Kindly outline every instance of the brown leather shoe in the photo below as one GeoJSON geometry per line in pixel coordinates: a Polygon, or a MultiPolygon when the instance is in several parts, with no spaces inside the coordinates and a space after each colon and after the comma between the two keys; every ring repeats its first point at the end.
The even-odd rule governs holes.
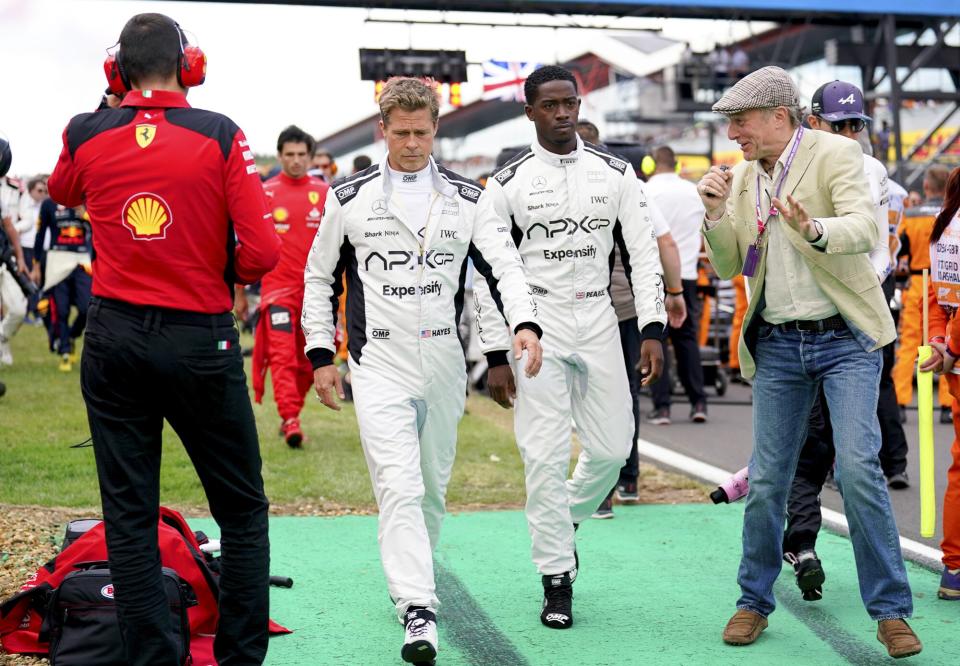
{"type": "Polygon", "coordinates": [[[905,620],[901,619],[882,620],[878,624],[877,638],[887,649],[889,655],[894,658],[908,657],[920,653],[922,649],[921,642],[905,620]]]}
{"type": "Polygon", "coordinates": [[[749,645],[756,641],[760,634],[768,625],[766,618],[752,611],[738,609],[728,622],[723,632],[723,639],[725,643],[732,645],[749,645]]]}

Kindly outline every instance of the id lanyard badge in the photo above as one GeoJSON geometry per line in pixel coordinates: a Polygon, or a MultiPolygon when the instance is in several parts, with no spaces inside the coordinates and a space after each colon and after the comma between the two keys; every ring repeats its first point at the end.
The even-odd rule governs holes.
{"type": "MultiPolygon", "coordinates": [[[[742,267],[742,275],[745,277],[754,277],[755,275],[761,254],[766,242],[765,233],[766,228],[759,205],[756,208],[758,233],[754,242],[748,247],[747,254],[742,267]]],[[[775,209],[772,214],[776,214],[775,209]]]]}
{"type": "Polygon", "coordinates": [[[760,192],[761,188],[760,175],[757,175],[756,190],[756,204],[755,208],[757,231],[757,235],[754,241],[748,248],[741,272],[744,277],[754,277],[766,244],[766,237],[765,233],[768,221],[779,214],[772,202],[772,198],[779,198],[782,188],[800,144],[803,134],[803,127],[800,127],[787,158],[786,163],[778,181],[774,195],[771,199],[771,204],[766,217],[762,213],[760,192]]]}

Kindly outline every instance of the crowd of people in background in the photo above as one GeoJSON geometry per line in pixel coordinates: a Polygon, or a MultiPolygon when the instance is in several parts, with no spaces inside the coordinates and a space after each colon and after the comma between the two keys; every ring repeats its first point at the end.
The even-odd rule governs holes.
{"type": "MultiPolygon", "coordinates": [[[[663,270],[661,297],[639,300],[637,256],[654,249],[625,231],[612,255],[610,279],[569,297],[611,302],[616,316],[591,318],[603,339],[568,330],[560,306],[544,329],[555,349],[569,347],[569,360],[545,356],[543,375],[557,374],[549,395],[531,376],[514,378],[501,345],[486,342],[494,398],[541,420],[516,419],[517,436],[527,469],[528,512],[536,562],[544,578],[544,625],[564,629],[572,624],[572,587],[579,565],[574,532],[582,518],[613,518],[613,501],[637,502],[641,390],[645,385],[652,401],[645,422],[662,427],[673,423],[671,365],[690,405],[688,419],[697,425],[709,421],[704,372],[705,284],[731,279],[736,300],[724,362],[740,384],[755,385],[756,437],[740,579],[743,595],[723,637],[739,646],[755,641],[773,609],[772,586],[782,556],[794,566],[805,600],[822,598],[823,567],[816,553],[820,490],[826,483],[840,488],[856,525],[851,528],[869,613],[879,624],[879,637],[893,657],[917,653],[921,645],[909,627],[910,597],[886,490],[910,487],[902,422],[913,399],[913,381],[924,301],[934,304],[931,369],[940,372],[941,422],[954,424],[957,434],[944,513],[944,568],[939,595],[960,600],[960,386],[952,369],[960,353],[957,294],[922,287],[920,274],[931,267],[931,249],[959,237],[960,170],[932,164],[926,171],[921,192],[908,192],[888,178],[883,164],[854,150],[852,141],[870,122],[858,87],[837,81],[823,85],[802,117],[793,83],[783,71],[768,67],[751,74],[746,52],[718,49],[708,58],[718,89],[728,89],[714,109],[727,116],[751,166],[711,170],[697,186],[690,179],[670,145],[649,146],[649,158],[635,165],[608,153],[594,124],[575,117],[576,133],[558,130],[531,111],[539,139],[493,174],[485,193],[510,220],[529,212],[523,189],[563,167],[554,153],[596,162],[596,174],[625,165],[616,178],[628,192],[638,177],[646,199],[623,198],[617,220],[645,211],[663,270]],[[589,454],[568,483],[566,450],[550,450],[543,429],[556,425],[558,442],[568,433],[572,413],[589,454]],[[787,197],[795,158],[822,170],[832,190],[787,197]],[[804,361],[795,353],[802,338],[837,356],[835,364],[803,377],[789,375],[804,361]],[[564,373],[581,372],[591,380],[622,361],[628,381],[595,386],[589,396],[570,390],[564,373]],[[610,433],[621,405],[633,415],[633,446],[626,458],[610,433]],[[860,391],[837,375],[876,378],[877,391],[860,391]],[[757,197],[724,205],[732,185],[748,190],[757,197]],[[665,348],[662,378],[649,352],[659,339],[665,348]],[[779,447],[785,437],[806,432],[795,453],[779,447]],[[811,155],[817,144],[836,152],[829,162],[811,155]],[[827,278],[808,262],[819,253],[827,278]],[[782,400],[785,381],[796,388],[789,401],[782,400]],[[786,504],[789,518],[781,544],[782,511],[786,504]],[[853,290],[836,279],[846,269],[853,290]],[[845,409],[844,428],[830,415],[845,409]],[[764,264],[758,256],[766,250],[777,258],[764,264]],[[521,188],[509,181],[524,168],[521,188]]],[[[259,302],[249,306],[250,287],[236,286],[235,313],[254,328],[253,386],[259,402],[270,373],[283,438],[294,449],[307,440],[299,417],[318,370],[347,354],[349,312],[341,305],[339,318],[304,313],[304,265],[316,300],[336,298],[354,285],[343,279],[340,250],[315,247],[330,190],[337,194],[337,216],[377,166],[365,154],[354,158],[350,174],[341,172],[334,155],[299,127],[289,126],[277,139],[277,164],[263,176],[263,185],[281,246],[279,263],[258,281],[259,302]],[[300,319],[336,336],[338,350],[329,350],[305,336],[300,319]]],[[[21,279],[0,267],[0,366],[15,363],[9,342],[23,322],[44,326],[60,372],[73,372],[90,305],[95,240],[85,205],[63,206],[48,196],[46,174],[0,180],[0,213],[21,279]],[[38,293],[22,293],[23,276],[38,293]]],[[[441,476],[427,483],[431,514],[418,544],[422,562],[396,560],[390,542],[410,538],[382,522],[384,565],[400,618],[409,625],[435,622],[432,571],[424,565],[436,540],[452,455],[444,449],[441,476]]],[[[479,197],[470,184],[435,164],[428,152],[402,180],[390,171],[398,196],[418,206],[417,173],[452,192],[445,213],[466,205],[455,197],[479,197]]],[[[537,321],[550,319],[551,264],[531,269],[540,254],[531,241],[520,244],[530,294],[542,297],[537,321]]],[[[533,90],[567,104],[578,95],[573,77],[549,70],[533,90]]],[[[359,377],[380,411],[401,408],[385,393],[394,357],[385,357],[383,374],[359,377]]],[[[438,428],[455,432],[464,397],[443,394],[427,398],[449,411],[438,428]]],[[[520,338],[538,328],[514,292],[512,328],[520,338]]],[[[386,214],[386,204],[368,187],[370,199],[356,215],[386,214]]],[[[375,429],[390,425],[360,415],[368,447],[375,429]]],[[[488,330],[506,329],[495,308],[487,307],[488,330]]],[[[371,469],[387,462],[390,451],[367,451],[371,469]]],[[[885,122],[874,143],[883,154],[891,139],[885,122]]],[[[379,501],[388,502],[395,487],[374,482],[379,501]]],[[[497,258],[496,272],[509,276],[511,255],[497,258]]],[[[328,390],[344,391],[331,369],[328,390]]],[[[328,238],[345,243],[349,233],[338,229],[328,238]]],[[[445,336],[436,326],[421,333],[445,336]]],[[[615,431],[627,437],[629,422],[615,431]]]]}

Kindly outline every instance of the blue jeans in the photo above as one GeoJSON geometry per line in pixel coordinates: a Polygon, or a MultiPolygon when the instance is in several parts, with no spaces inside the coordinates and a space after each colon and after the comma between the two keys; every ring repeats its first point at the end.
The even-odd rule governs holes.
{"type": "Polygon", "coordinates": [[[757,370],[753,386],[754,418],[754,449],[749,465],[750,490],[746,501],[743,534],[743,555],[737,579],[743,592],[736,606],[767,617],[775,608],[773,585],[782,568],[782,544],[787,498],[805,436],[812,403],[822,382],[830,413],[836,449],[836,478],[842,492],[858,573],[861,596],[869,616],[875,620],[906,618],[912,614],[912,599],[899,544],[899,537],[878,455],[881,441],[876,409],[882,361],[881,351],[865,352],[849,330],[817,332],[785,331],[761,322],[759,328],[755,356],[757,370]]]}

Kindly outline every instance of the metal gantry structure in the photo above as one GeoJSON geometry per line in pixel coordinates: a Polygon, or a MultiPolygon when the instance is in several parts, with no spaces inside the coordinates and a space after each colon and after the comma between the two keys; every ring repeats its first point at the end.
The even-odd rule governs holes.
{"type": "MultiPolygon", "coordinates": [[[[947,44],[947,37],[960,21],[960,0],[926,0],[912,4],[897,0],[849,0],[839,5],[831,0],[659,0],[655,3],[642,0],[459,0],[229,0],[236,3],[281,4],[386,9],[549,15],[559,23],[554,27],[598,27],[583,20],[585,16],[610,16],[608,28],[615,31],[617,18],[690,18],[777,22],[782,30],[744,42],[753,62],[777,63],[788,68],[828,57],[834,65],[857,66],[861,71],[865,98],[874,106],[878,100],[887,99],[892,127],[891,141],[894,152],[893,174],[908,187],[916,180],[921,169],[905,166],[960,109],[960,46],[947,44]],[[907,152],[902,141],[901,109],[905,101],[934,101],[947,103],[939,121],[907,152]],[[908,84],[922,68],[933,68],[948,72],[954,90],[918,90],[908,84]],[[931,34],[932,43],[925,42],[931,34]]],[[[935,148],[931,159],[941,158],[960,138],[960,128],[935,148]]],[[[441,13],[441,21],[458,21],[441,13]]],[[[689,113],[710,108],[702,109],[677,109],[689,113]]],[[[401,19],[408,24],[423,19],[401,19]]]]}

